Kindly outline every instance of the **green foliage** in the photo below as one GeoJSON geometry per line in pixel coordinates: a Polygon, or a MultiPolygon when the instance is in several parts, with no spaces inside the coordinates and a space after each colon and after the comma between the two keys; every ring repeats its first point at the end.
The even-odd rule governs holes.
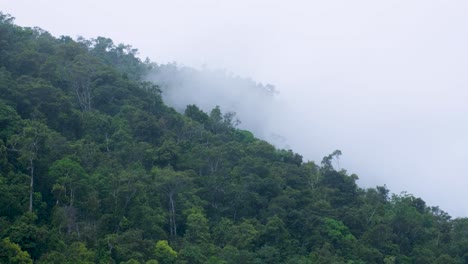
{"type": "Polygon", "coordinates": [[[134,259],[131,259],[127,261],[119,262],[122,264],[140,264],[140,262],[134,259]]]}
{"type": "Polygon", "coordinates": [[[0,138],[2,141],[6,141],[11,136],[19,131],[20,124],[20,118],[16,111],[11,107],[5,104],[0,101],[0,127],[2,127],[2,130],[0,132],[0,138]]]}
{"type": "Polygon", "coordinates": [[[93,263],[94,261],[94,252],[91,251],[87,249],[84,243],[78,242],[73,242],[67,250],[67,260],[72,262],[75,263],[84,264],[93,263]]]}
{"type": "Polygon", "coordinates": [[[336,243],[340,242],[344,240],[353,241],[355,240],[355,237],[350,233],[348,228],[340,221],[337,221],[333,219],[329,218],[325,218],[324,221],[324,231],[326,235],[331,241],[336,243]]]}
{"type": "Polygon", "coordinates": [[[251,220],[243,220],[238,224],[233,226],[231,230],[230,244],[239,249],[251,249],[255,240],[256,240],[259,234],[255,226],[255,221],[251,220]]]}
{"type": "Polygon", "coordinates": [[[156,257],[156,258],[160,264],[171,264],[175,263],[176,260],[178,255],[177,252],[172,249],[169,245],[167,240],[161,240],[156,243],[154,253],[156,257]]]}
{"type": "Polygon", "coordinates": [[[210,117],[196,106],[197,105],[188,105],[185,110],[185,115],[194,120],[202,124],[207,125],[210,119],[210,117]]]}
{"type": "Polygon", "coordinates": [[[173,65],[159,65],[138,59],[136,49],[103,37],[89,40],[80,38],[76,41],[66,36],[56,38],[40,28],[23,28],[15,25],[11,16],[0,13],[0,263],[93,263],[218,263],[468,263],[468,220],[464,218],[453,219],[437,207],[430,207],[421,199],[405,193],[394,195],[384,186],[362,190],[357,184],[358,176],[349,174],[340,168],[339,159],[342,153],[338,150],[325,157],[320,166],[312,162],[304,162],[302,156],[290,150],[283,150],[255,137],[251,132],[235,128],[240,123],[232,112],[224,112],[217,106],[207,114],[194,105],[188,105],[182,115],[163,103],[159,85],[143,80],[149,69],[175,73],[182,70],[173,65]]]}
{"type": "Polygon", "coordinates": [[[209,226],[208,221],[201,211],[194,211],[188,215],[186,222],[186,232],[184,236],[189,243],[197,244],[201,244],[209,242],[210,240],[209,226]]]}
{"type": "Polygon", "coordinates": [[[27,252],[21,250],[21,249],[18,244],[12,243],[8,237],[3,239],[0,242],[0,260],[2,263],[23,264],[33,264],[32,260],[27,252]]]}
{"type": "Polygon", "coordinates": [[[49,176],[57,182],[53,186],[52,191],[57,200],[57,204],[65,204],[73,207],[76,197],[81,198],[83,197],[86,190],[87,177],[86,173],[79,163],[68,158],[64,158],[53,163],[49,169],[49,176]],[[83,194],[80,195],[80,190],[83,194]]]}

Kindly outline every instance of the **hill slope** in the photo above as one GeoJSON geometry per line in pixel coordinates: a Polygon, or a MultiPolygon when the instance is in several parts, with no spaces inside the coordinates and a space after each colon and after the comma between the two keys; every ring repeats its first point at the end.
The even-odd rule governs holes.
{"type": "Polygon", "coordinates": [[[246,131],[237,129],[234,114],[215,108],[207,114],[194,105],[188,105],[183,115],[164,105],[158,85],[142,81],[142,77],[156,65],[138,60],[135,49],[125,45],[115,45],[110,39],[102,38],[75,41],[68,37],[55,38],[43,30],[17,27],[9,15],[0,15],[0,262],[9,263],[174,263],[468,263],[468,219],[452,219],[439,208],[426,206],[423,200],[407,194],[389,196],[389,190],[382,186],[364,190],[356,185],[357,176],[333,169],[333,162],[341,153],[337,151],[324,158],[320,166],[310,162],[303,162],[301,156],[291,151],[277,149],[246,131]]]}

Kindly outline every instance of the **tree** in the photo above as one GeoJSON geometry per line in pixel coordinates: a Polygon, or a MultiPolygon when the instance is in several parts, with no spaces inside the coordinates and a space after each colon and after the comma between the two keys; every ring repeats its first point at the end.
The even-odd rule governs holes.
{"type": "Polygon", "coordinates": [[[455,259],[449,255],[447,254],[442,254],[436,259],[434,263],[437,264],[453,264],[457,263],[455,259]]]}
{"type": "Polygon", "coordinates": [[[178,253],[169,246],[168,241],[164,240],[161,240],[156,243],[155,248],[155,253],[154,251],[157,261],[161,264],[171,264],[175,263],[178,253]]]}
{"type": "Polygon", "coordinates": [[[21,250],[21,249],[18,244],[12,243],[8,237],[1,240],[0,241],[0,262],[4,263],[19,264],[33,264],[32,260],[27,252],[21,250]]]}
{"type": "Polygon", "coordinates": [[[195,210],[187,216],[186,227],[185,239],[189,242],[195,244],[199,244],[206,243],[210,241],[210,237],[208,221],[202,212],[198,210],[195,210]]]}
{"type": "Polygon", "coordinates": [[[67,250],[67,260],[71,262],[71,263],[84,264],[89,264],[94,263],[95,253],[87,248],[85,244],[81,242],[73,242],[67,250]]]}
{"type": "Polygon", "coordinates": [[[219,106],[217,106],[211,110],[209,117],[210,128],[213,133],[215,134],[225,132],[229,130],[234,128],[240,124],[240,122],[236,117],[236,113],[234,112],[228,112],[223,115],[221,111],[219,106]]]}
{"type": "Polygon", "coordinates": [[[12,136],[10,140],[11,150],[19,153],[20,155],[19,160],[23,162],[27,166],[27,170],[29,171],[30,182],[29,195],[29,212],[32,212],[33,208],[33,200],[35,172],[35,164],[39,157],[40,152],[45,145],[46,145],[51,133],[45,125],[37,121],[25,120],[24,123],[25,126],[21,134],[12,136]]]}
{"type": "Polygon", "coordinates": [[[328,170],[332,170],[334,169],[332,163],[333,159],[335,159],[339,169],[339,158],[342,154],[343,153],[339,150],[335,150],[334,152],[327,156],[323,158],[322,163],[321,161],[322,167],[323,169],[328,170]]]}
{"type": "Polygon", "coordinates": [[[185,113],[185,115],[194,120],[206,126],[210,118],[206,113],[201,110],[195,105],[187,105],[187,106],[184,113],[185,113]]]}
{"type": "MultiPolygon", "coordinates": [[[[77,217],[77,211],[75,203],[76,197],[80,197],[80,192],[85,193],[87,181],[87,175],[79,163],[69,158],[64,158],[53,163],[49,169],[49,176],[56,181],[55,182],[52,188],[52,192],[55,196],[57,205],[62,205],[67,224],[67,233],[69,234],[74,231],[75,231],[79,234],[78,226],[76,222],[77,217]]],[[[83,194],[81,197],[85,197],[83,194]]]]}
{"type": "Polygon", "coordinates": [[[169,215],[169,225],[171,241],[175,241],[177,234],[176,211],[176,198],[179,192],[186,188],[190,181],[185,172],[180,172],[174,171],[172,167],[168,167],[161,169],[154,167],[151,171],[155,178],[156,188],[162,192],[167,200],[169,215]]]}
{"type": "Polygon", "coordinates": [[[67,79],[80,107],[83,112],[89,111],[92,109],[93,91],[92,81],[98,67],[99,63],[95,58],[85,55],[79,55],[75,57],[73,64],[67,69],[67,79]]]}
{"type": "Polygon", "coordinates": [[[340,221],[335,220],[331,218],[325,218],[324,221],[323,230],[325,234],[330,240],[333,244],[337,245],[341,244],[345,241],[355,241],[356,239],[350,232],[347,226],[346,226],[340,221]]]}
{"type": "Polygon", "coordinates": [[[48,239],[47,229],[38,225],[37,220],[38,218],[36,214],[29,212],[25,212],[22,216],[18,217],[8,228],[6,233],[9,238],[11,242],[18,244],[21,248],[23,250],[27,251],[33,259],[37,259],[44,253],[47,248],[48,244],[48,239]]]}
{"type": "Polygon", "coordinates": [[[251,249],[252,246],[254,242],[257,238],[259,234],[253,223],[256,221],[248,220],[246,219],[241,222],[233,227],[232,231],[230,244],[234,246],[239,249],[251,249]]]}
{"type": "Polygon", "coordinates": [[[229,242],[231,238],[232,234],[232,229],[234,225],[232,221],[230,219],[222,217],[213,227],[212,234],[213,239],[213,243],[217,246],[221,248],[225,247],[229,242]]]}
{"type": "Polygon", "coordinates": [[[56,183],[53,188],[52,192],[61,192],[56,194],[57,199],[57,203],[59,203],[59,198],[62,203],[66,201],[66,205],[73,206],[76,198],[76,193],[78,188],[82,187],[86,182],[86,173],[79,163],[69,158],[64,158],[53,163],[49,169],[49,176],[55,179],[56,183]],[[64,193],[62,195],[62,189],[64,193]]]}
{"type": "Polygon", "coordinates": [[[21,120],[19,116],[15,110],[11,107],[7,105],[0,101],[0,127],[2,128],[0,131],[0,140],[6,141],[10,136],[16,133],[20,130],[21,120]]]}
{"type": "Polygon", "coordinates": [[[279,217],[275,216],[270,218],[269,217],[268,222],[267,222],[263,231],[263,235],[262,235],[266,245],[273,246],[277,246],[282,244],[286,242],[289,238],[289,234],[284,223],[279,217]]]}

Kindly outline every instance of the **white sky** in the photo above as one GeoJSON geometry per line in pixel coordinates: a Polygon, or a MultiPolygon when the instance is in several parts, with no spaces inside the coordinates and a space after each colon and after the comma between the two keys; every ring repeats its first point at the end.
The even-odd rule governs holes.
{"type": "Polygon", "coordinates": [[[223,68],[229,71],[261,82],[274,84],[280,92],[279,98],[288,105],[270,126],[286,138],[290,146],[305,157],[319,163],[322,157],[337,149],[342,150],[341,166],[360,177],[359,184],[364,187],[387,184],[390,190],[397,193],[404,190],[421,197],[430,205],[437,205],[454,216],[468,216],[468,191],[468,106],[466,102],[468,95],[468,1],[406,0],[377,1],[373,0],[287,1],[251,1],[243,0],[229,1],[209,0],[133,1],[1,0],[0,10],[16,17],[16,23],[22,26],[38,26],[56,35],[83,36],[87,38],[105,36],[138,48],[141,55],[159,63],[174,62],[195,67],[223,68]]]}

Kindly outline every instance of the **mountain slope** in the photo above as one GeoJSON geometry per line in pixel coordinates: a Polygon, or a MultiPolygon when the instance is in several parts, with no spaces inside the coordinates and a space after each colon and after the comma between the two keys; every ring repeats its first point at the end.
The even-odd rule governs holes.
{"type": "Polygon", "coordinates": [[[68,37],[55,38],[43,30],[17,27],[10,16],[0,13],[0,239],[0,261],[7,263],[193,263],[464,263],[468,261],[468,219],[452,219],[439,208],[426,206],[423,200],[407,194],[389,196],[389,190],[381,186],[365,190],[356,185],[357,176],[333,169],[333,162],[342,154],[338,151],[325,157],[320,166],[311,162],[303,162],[301,156],[289,150],[276,149],[270,144],[256,138],[251,132],[237,129],[235,115],[215,107],[209,114],[190,104],[182,115],[164,104],[159,87],[142,79],[152,68],[161,66],[139,60],[134,49],[125,45],[116,45],[108,38],[72,40],[68,37]]]}

